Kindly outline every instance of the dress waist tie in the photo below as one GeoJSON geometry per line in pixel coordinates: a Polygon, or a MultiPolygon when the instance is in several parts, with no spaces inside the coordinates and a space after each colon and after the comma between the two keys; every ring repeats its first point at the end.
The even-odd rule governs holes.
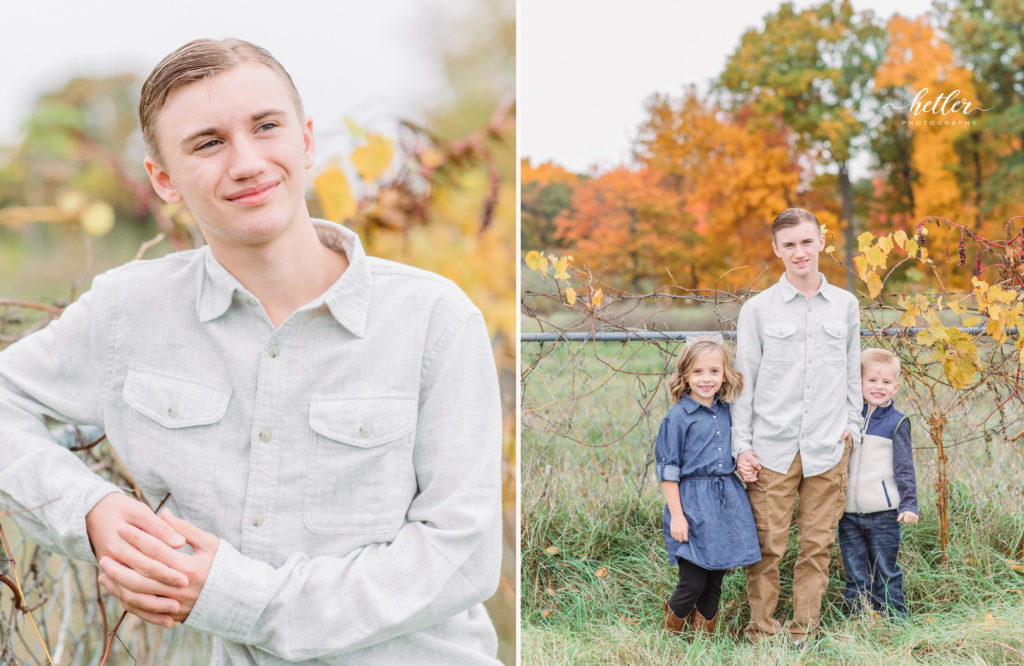
{"type": "Polygon", "coordinates": [[[722,510],[727,508],[727,498],[724,478],[732,474],[715,474],[713,475],[692,475],[681,478],[681,481],[692,480],[709,480],[713,482],[718,493],[722,510]]]}

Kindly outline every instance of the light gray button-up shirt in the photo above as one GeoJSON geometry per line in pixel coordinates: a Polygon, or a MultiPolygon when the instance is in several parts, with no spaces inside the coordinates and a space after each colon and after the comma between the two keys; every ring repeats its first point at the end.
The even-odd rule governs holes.
{"type": "Polygon", "coordinates": [[[778,283],[744,303],[738,318],[736,366],[745,379],[742,393],[731,405],[733,455],[753,449],[761,466],[785,474],[799,451],[804,476],[816,476],[833,468],[843,456],[844,444],[839,440],[845,428],[850,430],[855,447],[860,442],[863,404],[860,369],[860,335],[859,308],[856,298],[847,291],[829,284],[821,273],[821,286],[809,300],[782,275],[778,283]]]}
{"type": "Polygon", "coordinates": [[[315,222],[322,244],[345,253],[351,265],[331,288],[274,329],[259,303],[204,248],[126,265],[96,278],[93,288],[48,327],[0,352],[0,507],[27,510],[19,520],[32,539],[68,556],[94,561],[83,520],[96,501],[117,489],[88,470],[75,455],[54,443],[42,418],[100,426],[152,505],[170,493],[169,507],[221,539],[207,581],[185,625],[215,635],[214,664],[497,664],[495,631],[481,603],[495,591],[499,576],[501,418],[493,353],[480,312],[454,284],[438,275],[366,256],[356,235],[335,224],[315,222]]]}

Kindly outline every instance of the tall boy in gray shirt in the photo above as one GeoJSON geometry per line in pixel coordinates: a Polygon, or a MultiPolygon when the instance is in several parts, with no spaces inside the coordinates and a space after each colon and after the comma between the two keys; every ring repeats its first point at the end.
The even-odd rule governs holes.
{"type": "Polygon", "coordinates": [[[454,284],[440,276],[365,255],[357,236],[339,225],[311,219],[303,194],[314,154],[313,130],[289,75],[269,53],[253,44],[231,39],[193,41],[164,58],[144,84],[139,107],[150,179],[158,195],[169,203],[186,202],[209,245],[152,261],[135,262],[106,273],[58,320],[0,353],[0,509],[23,509],[18,518],[29,535],[53,550],[100,565],[100,583],[141,619],[165,626],[177,622],[215,637],[211,662],[219,665],[447,663],[495,665],[496,635],[482,603],[497,587],[500,553],[500,409],[492,348],[480,312],[454,284]],[[152,506],[170,495],[161,516],[100,478],[48,435],[44,418],[101,426],[152,506]]]}
{"type": "Polygon", "coordinates": [[[787,269],[778,283],[744,303],[738,319],[736,367],[744,376],[744,391],[732,405],[732,446],[740,474],[748,484],[748,492],[758,531],[762,560],[746,569],[751,615],[747,633],[754,640],[781,632],[783,626],[773,617],[779,597],[779,564],[787,545],[794,503],[799,495],[797,518],[799,552],[794,570],[793,621],[787,626],[792,639],[800,645],[817,630],[831,547],[835,544],[835,528],[844,509],[850,447],[860,441],[861,407],[859,330],[859,310],[855,296],[828,283],[818,269],[818,255],[825,246],[819,223],[809,211],[793,208],[782,211],[772,223],[773,250],[787,269]]]}

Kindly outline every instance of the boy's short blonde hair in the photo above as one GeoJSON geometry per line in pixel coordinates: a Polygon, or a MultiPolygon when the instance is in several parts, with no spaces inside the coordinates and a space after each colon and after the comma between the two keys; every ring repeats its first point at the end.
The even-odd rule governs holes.
{"type": "Polygon", "coordinates": [[[899,379],[901,370],[901,364],[899,358],[895,354],[888,350],[879,348],[867,348],[862,351],[861,358],[861,367],[862,371],[868,364],[877,364],[888,365],[895,368],[897,379],[899,379]]]}

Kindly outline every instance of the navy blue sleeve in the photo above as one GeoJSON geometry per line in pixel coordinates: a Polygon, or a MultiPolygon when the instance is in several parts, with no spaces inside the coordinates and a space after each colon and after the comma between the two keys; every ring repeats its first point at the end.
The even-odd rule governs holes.
{"type": "Polygon", "coordinates": [[[910,425],[909,418],[904,418],[897,426],[893,439],[893,470],[900,499],[898,513],[909,511],[919,515],[916,487],[916,477],[913,459],[910,425]]]}
{"type": "Polygon", "coordinates": [[[655,451],[657,478],[659,482],[665,481],[678,482],[680,478],[682,438],[680,424],[673,419],[671,413],[662,420],[656,442],[655,451]]]}

